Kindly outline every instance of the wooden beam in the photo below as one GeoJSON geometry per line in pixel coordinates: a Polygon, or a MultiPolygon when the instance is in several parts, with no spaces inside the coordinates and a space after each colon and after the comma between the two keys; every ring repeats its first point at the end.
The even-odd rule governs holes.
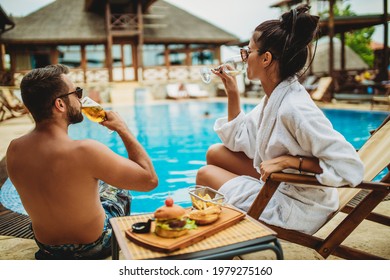
{"type": "Polygon", "coordinates": [[[85,84],[87,81],[87,65],[86,50],[85,45],[81,45],[81,67],[83,71],[83,80],[85,84]]]}
{"type": "Polygon", "coordinates": [[[138,70],[137,72],[138,66],[138,48],[137,43],[131,43],[132,49],[132,63],[134,70],[134,78],[137,82],[139,80],[138,77],[138,70]]]}
{"type": "Polygon", "coordinates": [[[189,44],[186,44],[185,46],[186,62],[185,64],[188,66],[191,66],[192,65],[191,50],[189,44]]]}
{"type": "Polygon", "coordinates": [[[143,53],[144,35],[144,26],[142,12],[142,1],[138,0],[137,6],[138,26],[139,33],[138,38],[137,55],[138,65],[138,69],[135,71],[140,72],[138,76],[138,81],[142,80],[143,66],[143,56],[142,58],[143,53]]]}
{"type": "Polygon", "coordinates": [[[334,32],[334,0],[329,0],[329,19],[328,23],[329,33],[329,77],[330,75],[333,79],[334,65],[334,46],[333,42],[334,32]]]}
{"type": "Polygon", "coordinates": [[[121,56],[121,60],[122,76],[122,81],[125,81],[125,71],[126,65],[125,67],[125,62],[124,55],[125,57],[124,50],[124,45],[122,44],[120,44],[121,56]]]}
{"type": "Polygon", "coordinates": [[[345,34],[344,32],[340,34],[341,36],[341,71],[343,71],[343,73],[346,69],[345,51],[345,34]]]}
{"type": "Polygon", "coordinates": [[[109,82],[112,82],[113,80],[112,58],[112,46],[113,42],[110,25],[111,26],[110,20],[111,22],[111,16],[110,5],[107,1],[106,6],[105,13],[106,21],[107,41],[105,45],[106,53],[106,67],[108,68],[109,78],[109,82]]]}
{"type": "Polygon", "coordinates": [[[383,0],[384,14],[384,23],[383,21],[384,27],[384,44],[383,55],[383,59],[382,70],[381,68],[382,75],[381,75],[383,80],[387,80],[389,79],[388,68],[389,62],[388,43],[388,30],[389,32],[388,23],[388,7],[387,0],[383,0]]]}
{"type": "Polygon", "coordinates": [[[4,44],[0,44],[0,71],[4,72],[5,70],[5,48],[4,44]]]}

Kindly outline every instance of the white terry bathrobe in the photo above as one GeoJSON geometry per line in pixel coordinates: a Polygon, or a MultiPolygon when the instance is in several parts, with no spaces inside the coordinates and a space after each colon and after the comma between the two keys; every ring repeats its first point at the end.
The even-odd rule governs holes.
{"type": "MultiPolygon", "coordinates": [[[[319,182],[323,184],[334,186],[348,185],[355,186],[363,180],[364,167],[354,148],[341,134],[334,130],[330,122],[315,104],[305,89],[295,79],[291,78],[280,83],[274,90],[269,99],[266,95],[257,106],[248,114],[241,113],[233,120],[228,122],[226,117],[215,120],[214,129],[226,147],[232,151],[243,152],[253,160],[255,169],[260,173],[259,167],[261,162],[285,155],[312,157],[318,158],[323,173],[315,175],[319,182]]],[[[309,187],[301,187],[282,183],[277,190],[259,219],[271,224],[284,228],[297,230],[305,233],[312,234],[318,230],[330,214],[337,210],[339,203],[337,189],[331,188],[309,187]]],[[[219,190],[227,197],[227,202],[247,212],[263,185],[263,181],[247,176],[240,176],[225,183],[219,190]]]]}

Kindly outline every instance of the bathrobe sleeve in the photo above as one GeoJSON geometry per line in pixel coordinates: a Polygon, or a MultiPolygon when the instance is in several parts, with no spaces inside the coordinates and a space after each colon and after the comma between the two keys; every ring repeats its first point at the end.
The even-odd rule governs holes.
{"type": "Polygon", "coordinates": [[[249,158],[253,159],[255,154],[256,148],[256,135],[258,131],[259,124],[258,123],[263,104],[261,101],[252,111],[247,114],[245,114],[241,111],[239,115],[234,119],[228,122],[227,117],[217,119],[214,126],[214,130],[217,134],[225,146],[230,150],[236,152],[244,152],[249,158]]]}
{"type": "Polygon", "coordinates": [[[316,175],[318,181],[323,184],[337,187],[344,185],[356,186],[363,180],[364,168],[363,164],[358,155],[355,149],[340,133],[333,129],[332,125],[319,109],[317,110],[312,107],[301,108],[292,115],[285,119],[295,119],[296,125],[295,137],[299,145],[306,153],[319,159],[319,164],[323,171],[322,173],[316,175]]]}

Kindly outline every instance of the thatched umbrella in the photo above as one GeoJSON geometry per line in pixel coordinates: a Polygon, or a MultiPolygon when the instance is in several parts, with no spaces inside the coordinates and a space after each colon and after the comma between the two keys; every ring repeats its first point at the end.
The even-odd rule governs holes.
{"type": "MultiPolygon", "coordinates": [[[[329,74],[329,37],[322,37],[318,42],[317,49],[314,60],[312,66],[313,73],[318,74],[329,74]]],[[[352,49],[345,45],[345,59],[346,63],[345,70],[349,70],[368,69],[369,67],[361,58],[358,54],[355,53],[352,49]]],[[[341,42],[338,38],[333,38],[334,52],[334,70],[341,70],[341,42]]]]}

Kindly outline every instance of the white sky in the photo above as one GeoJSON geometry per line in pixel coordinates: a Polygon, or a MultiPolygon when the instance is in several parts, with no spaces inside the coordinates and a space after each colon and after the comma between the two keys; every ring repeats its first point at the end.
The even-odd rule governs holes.
{"type": "MultiPolygon", "coordinates": [[[[228,1],[224,0],[164,0],[186,10],[195,15],[237,36],[242,40],[247,40],[250,36],[253,29],[261,22],[268,19],[278,18],[280,14],[279,9],[268,7],[280,0],[232,0],[228,1]]],[[[23,16],[28,14],[53,1],[54,0],[0,0],[0,4],[7,13],[16,16],[23,16]]],[[[383,0],[350,0],[345,2],[351,3],[351,9],[358,14],[362,14],[383,13],[383,0]]],[[[378,26],[373,37],[374,41],[383,42],[383,26],[378,26]]],[[[318,5],[325,5],[321,0],[318,5]]]]}

